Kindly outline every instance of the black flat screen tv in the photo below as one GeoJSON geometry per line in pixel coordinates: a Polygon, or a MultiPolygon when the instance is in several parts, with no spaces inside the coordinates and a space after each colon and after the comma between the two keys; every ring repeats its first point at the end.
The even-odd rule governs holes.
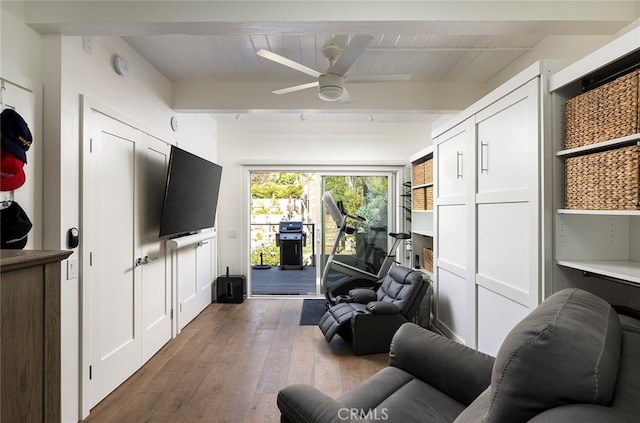
{"type": "Polygon", "coordinates": [[[159,234],[160,238],[171,238],[189,234],[207,228],[212,228],[215,223],[216,214],[222,171],[221,166],[172,145],[171,149],[166,181],[161,221],[159,234]]]}

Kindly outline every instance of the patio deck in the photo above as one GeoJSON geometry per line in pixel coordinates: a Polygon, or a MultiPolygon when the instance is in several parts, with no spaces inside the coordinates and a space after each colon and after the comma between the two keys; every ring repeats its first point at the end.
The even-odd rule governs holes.
{"type": "Polygon", "coordinates": [[[281,270],[277,265],[270,268],[260,270],[251,268],[251,295],[316,295],[316,266],[304,266],[303,269],[289,269],[281,270]]]}

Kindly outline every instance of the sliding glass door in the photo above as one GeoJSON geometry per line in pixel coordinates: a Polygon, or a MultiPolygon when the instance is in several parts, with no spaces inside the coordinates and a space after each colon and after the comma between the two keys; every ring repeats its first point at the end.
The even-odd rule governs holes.
{"type": "Polygon", "coordinates": [[[390,245],[387,233],[395,228],[396,210],[396,174],[401,168],[385,168],[368,172],[356,171],[347,167],[331,169],[321,168],[248,167],[249,189],[249,226],[248,230],[249,268],[249,296],[289,296],[316,297],[324,295],[322,284],[322,272],[337,235],[336,224],[326,212],[322,200],[323,193],[328,190],[344,207],[349,213],[362,216],[364,220],[358,224],[353,233],[339,240],[339,254],[342,259],[370,273],[377,273],[390,245]]]}

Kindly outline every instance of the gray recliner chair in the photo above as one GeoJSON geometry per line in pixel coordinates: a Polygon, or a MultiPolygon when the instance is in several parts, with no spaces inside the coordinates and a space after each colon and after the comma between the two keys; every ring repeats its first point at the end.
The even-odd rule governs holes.
{"type": "Polygon", "coordinates": [[[341,296],[338,303],[330,308],[321,319],[319,326],[328,343],[337,334],[350,343],[352,351],[357,355],[389,352],[392,337],[401,325],[413,319],[416,315],[423,299],[428,290],[432,290],[431,283],[422,273],[403,266],[396,266],[391,268],[376,291],[364,288],[352,289],[347,296],[341,296]]]}
{"type": "Polygon", "coordinates": [[[336,400],[309,386],[292,385],[280,390],[277,400],[283,422],[330,423],[385,421],[389,423],[623,423],[637,422],[640,409],[640,321],[625,315],[620,315],[601,298],[580,289],[565,289],[552,295],[526,317],[508,334],[495,358],[409,323],[403,325],[394,336],[389,356],[389,365],[352,390],[336,400]]]}

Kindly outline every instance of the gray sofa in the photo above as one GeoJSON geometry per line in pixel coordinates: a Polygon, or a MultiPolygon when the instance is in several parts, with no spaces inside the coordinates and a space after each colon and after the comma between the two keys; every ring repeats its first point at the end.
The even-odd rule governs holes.
{"type": "Polygon", "coordinates": [[[400,423],[480,422],[485,423],[569,423],[640,422],[640,321],[618,314],[608,303],[588,292],[576,289],[566,289],[549,297],[508,334],[495,359],[410,323],[404,324],[393,338],[388,366],[336,401],[310,386],[292,385],[280,390],[277,400],[283,422],[371,422],[380,421],[400,423]]]}

